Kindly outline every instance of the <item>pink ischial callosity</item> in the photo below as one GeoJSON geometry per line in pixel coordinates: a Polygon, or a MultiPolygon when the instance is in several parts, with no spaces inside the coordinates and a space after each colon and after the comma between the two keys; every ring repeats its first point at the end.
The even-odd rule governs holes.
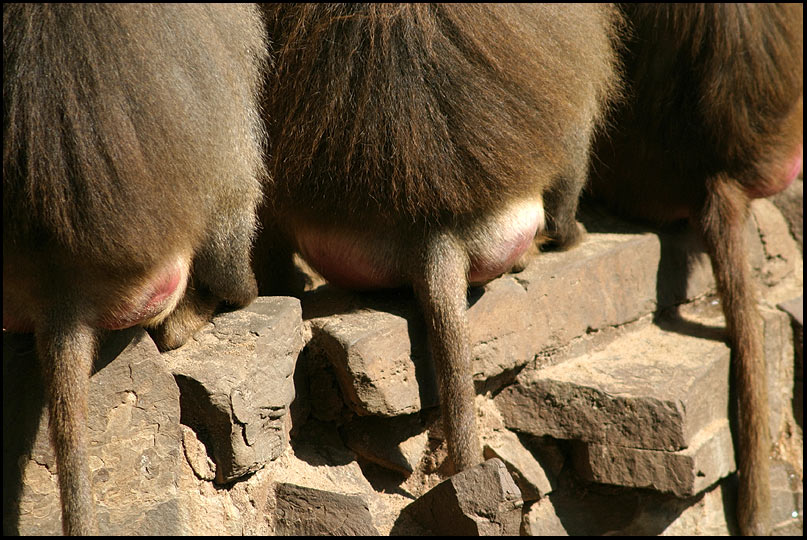
{"type": "Polygon", "coordinates": [[[351,290],[373,290],[397,287],[403,285],[403,279],[395,270],[392,262],[373,255],[373,250],[364,246],[348,233],[331,229],[307,229],[298,231],[297,240],[301,255],[313,268],[332,284],[338,287],[351,290]]]}
{"type": "Polygon", "coordinates": [[[181,264],[175,264],[160,273],[143,288],[143,292],[136,301],[126,302],[114,310],[103,315],[98,322],[98,326],[109,330],[118,330],[128,328],[155,318],[160,315],[175,302],[184,290],[186,276],[181,264]]]}
{"type": "Polygon", "coordinates": [[[520,257],[525,253],[534,239],[537,229],[537,225],[535,229],[524,231],[510,242],[500,247],[499,256],[491,258],[472,257],[468,278],[469,284],[476,285],[480,285],[492,280],[509,271],[520,257]]]}
{"type": "Polygon", "coordinates": [[[791,185],[793,181],[797,178],[802,169],[803,161],[803,144],[799,143],[796,151],[791,154],[791,158],[782,163],[775,166],[771,167],[771,171],[763,181],[755,184],[751,187],[745,190],[751,198],[763,198],[771,196],[784,190],[791,185]]]}
{"type": "Polygon", "coordinates": [[[537,233],[545,228],[545,219],[543,201],[539,198],[519,201],[512,204],[502,212],[485,220],[479,228],[469,231],[471,240],[468,245],[468,252],[470,265],[468,279],[469,284],[480,285],[492,280],[509,271],[518,260],[528,249],[533,242],[537,233]]]}
{"type": "MultiPolygon", "coordinates": [[[[112,330],[125,329],[165,315],[172,309],[184,291],[187,274],[187,265],[180,260],[156,273],[154,277],[138,288],[138,292],[114,308],[101,311],[92,326],[112,330]]],[[[20,305],[4,297],[3,326],[4,331],[16,333],[31,333],[37,330],[37,315],[30,312],[24,312],[11,306],[20,305]]]]}
{"type": "MultiPolygon", "coordinates": [[[[404,286],[409,279],[401,265],[415,264],[413,261],[393,260],[396,249],[387,245],[388,237],[365,234],[332,228],[307,225],[296,230],[296,243],[303,258],[332,285],[351,290],[374,290],[404,286]]],[[[540,201],[514,203],[505,212],[483,219],[462,234],[469,263],[468,283],[473,284],[482,284],[495,278],[510,270],[515,263],[527,250],[544,223],[543,205],[540,201]]]]}
{"type": "Polygon", "coordinates": [[[798,152],[791,161],[789,170],[786,175],[786,180],[788,185],[794,181],[798,176],[802,169],[803,163],[803,144],[800,143],[798,146],[798,152]]]}

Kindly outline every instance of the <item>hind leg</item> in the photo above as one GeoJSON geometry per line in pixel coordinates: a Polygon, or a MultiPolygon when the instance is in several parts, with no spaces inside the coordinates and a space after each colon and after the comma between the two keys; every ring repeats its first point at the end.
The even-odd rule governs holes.
{"type": "Polygon", "coordinates": [[[546,228],[535,241],[543,250],[568,250],[577,245],[585,237],[586,231],[582,224],[577,221],[576,217],[580,195],[586,181],[588,173],[589,137],[582,137],[570,143],[568,155],[572,157],[562,172],[558,174],[550,188],[544,194],[544,200],[546,220],[546,228]]]}
{"type": "Polygon", "coordinates": [[[184,295],[175,308],[160,324],[148,329],[149,333],[161,351],[165,351],[175,349],[181,346],[198,330],[212,319],[220,303],[219,299],[203,289],[199,289],[191,279],[184,295]]]}
{"type": "Polygon", "coordinates": [[[238,308],[246,307],[257,297],[258,291],[257,284],[251,266],[251,250],[256,228],[256,219],[254,205],[245,205],[224,215],[215,215],[216,221],[206,242],[196,254],[193,264],[192,272],[195,282],[215,297],[229,305],[238,308]]]}
{"type": "Polygon", "coordinates": [[[259,234],[254,247],[253,266],[261,295],[279,295],[300,297],[311,283],[310,277],[300,270],[294,262],[295,247],[272,216],[264,215],[261,220],[263,228],[259,234]]]}
{"type": "Polygon", "coordinates": [[[254,205],[244,204],[227,212],[217,212],[211,232],[203,245],[196,253],[192,262],[191,275],[186,292],[174,311],[150,333],[162,351],[177,348],[186,342],[192,334],[211,319],[221,303],[236,308],[247,307],[258,295],[257,283],[251,268],[250,255],[256,224],[254,205]]]}

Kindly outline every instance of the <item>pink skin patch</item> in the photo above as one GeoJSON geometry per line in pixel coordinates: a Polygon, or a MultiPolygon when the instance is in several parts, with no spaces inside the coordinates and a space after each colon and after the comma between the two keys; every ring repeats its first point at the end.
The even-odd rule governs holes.
{"type": "MultiPolygon", "coordinates": [[[[399,263],[392,259],[393,248],[385,244],[386,239],[379,236],[369,235],[358,235],[325,227],[317,228],[298,229],[296,238],[299,250],[305,260],[327,280],[334,285],[351,290],[370,290],[399,287],[406,284],[403,273],[395,266],[399,263]]],[[[481,224],[479,230],[464,233],[468,235],[466,248],[470,257],[469,283],[480,284],[491,280],[508,271],[529,247],[538,229],[543,223],[543,210],[540,204],[522,204],[481,224]]]]}
{"type": "Polygon", "coordinates": [[[333,285],[350,290],[371,290],[397,287],[403,285],[403,279],[394,272],[391,264],[374,259],[371,255],[372,249],[361,245],[347,235],[333,230],[326,231],[306,231],[298,235],[298,244],[302,256],[314,269],[333,285]]]}
{"type": "Polygon", "coordinates": [[[180,265],[173,265],[169,269],[159,274],[146,288],[147,292],[140,297],[143,302],[127,303],[101,318],[98,323],[99,327],[111,330],[118,330],[128,328],[153,318],[160,314],[167,306],[169,300],[175,293],[183,277],[183,273],[180,265]]]}
{"type": "MultiPolygon", "coordinates": [[[[170,300],[179,287],[183,277],[183,270],[181,264],[174,264],[162,272],[142,289],[144,293],[139,296],[139,301],[125,303],[116,309],[105,314],[96,323],[98,327],[113,330],[125,329],[155,317],[170,305],[170,300]]],[[[19,333],[30,333],[36,330],[36,322],[25,314],[9,312],[4,308],[3,315],[3,329],[10,332],[19,333]]]]}
{"type": "Polygon", "coordinates": [[[793,160],[791,164],[790,170],[786,177],[788,185],[794,181],[798,176],[802,169],[803,163],[803,144],[799,144],[799,149],[797,154],[793,160]]]}
{"type": "Polygon", "coordinates": [[[753,198],[761,198],[768,197],[782,191],[791,185],[793,181],[797,178],[802,169],[803,161],[803,145],[800,143],[790,159],[782,165],[772,168],[769,178],[747,190],[748,195],[753,198]]]}
{"type": "Polygon", "coordinates": [[[509,242],[502,246],[500,246],[499,257],[491,258],[472,258],[468,279],[469,284],[477,285],[486,283],[510,270],[516,262],[527,250],[533,241],[537,230],[537,223],[534,229],[523,231],[509,242]]]}

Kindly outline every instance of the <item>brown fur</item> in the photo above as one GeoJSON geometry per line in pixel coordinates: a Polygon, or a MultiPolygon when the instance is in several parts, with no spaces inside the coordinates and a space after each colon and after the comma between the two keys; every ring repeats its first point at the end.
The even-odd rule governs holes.
{"type": "Polygon", "coordinates": [[[766,374],[763,354],[761,321],[756,308],[753,282],[746,257],[743,232],[751,198],[780,189],[777,165],[790,159],[802,138],[803,46],[803,10],[802,5],[626,4],[623,9],[633,35],[624,48],[628,98],[612,121],[614,128],[598,141],[593,161],[592,191],[626,214],[665,223],[686,217],[701,234],[710,255],[727,322],[728,335],[733,352],[733,382],[738,398],[738,429],[735,438],[740,480],[738,519],[743,534],[765,534],[770,526],[770,493],[768,473],[769,437],[766,374]]]}
{"type": "MultiPolygon", "coordinates": [[[[125,315],[141,321],[139,310],[161,271],[178,261],[191,266],[188,288],[177,309],[154,330],[162,349],[180,345],[210,315],[221,300],[242,307],[258,293],[249,264],[249,250],[255,226],[255,206],[260,195],[262,131],[255,104],[267,51],[260,17],[253,7],[202,5],[3,5],[3,95],[4,99],[3,212],[3,296],[5,329],[34,331],[48,395],[51,433],[57,457],[65,534],[96,533],[85,425],[88,384],[100,321],[125,315]]],[[[158,324],[170,308],[147,322],[158,324]]]]}
{"type": "MultiPolygon", "coordinates": [[[[422,305],[437,373],[449,452],[458,471],[482,460],[475,429],[466,308],[467,279],[474,263],[471,242],[495,247],[497,225],[477,230],[493,214],[518,200],[544,200],[550,237],[555,247],[568,248],[580,239],[580,230],[574,218],[578,194],[587,173],[589,141],[605,100],[615,86],[611,41],[616,19],[608,8],[597,6],[442,4],[414,5],[264,5],[275,63],[264,103],[270,140],[268,166],[274,180],[262,218],[266,227],[255,256],[259,284],[268,291],[289,275],[288,256],[278,257],[279,251],[299,249],[303,235],[328,235],[364,256],[371,270],[388,278],[385,285],[412,285],[422,305]]],[[[340,262],[359,265],[355,259],[340,262]]]]}

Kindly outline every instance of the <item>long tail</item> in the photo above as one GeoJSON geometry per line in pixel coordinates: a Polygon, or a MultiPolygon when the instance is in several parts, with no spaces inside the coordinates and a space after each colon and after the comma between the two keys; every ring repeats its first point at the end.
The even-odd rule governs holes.
{"type": "Polygon", "coordinates": [[[771,447],[769,419],[767,373],[763,349],[762,323],[755,301],[755,289],[746,255],[744,228],[749,212],[749,200],[731,179],[720,176],[711,180],[708,197],[702,213],[699,225],[711,259],[718,290],[722,301],[732,353],[732,365],[731,384],[737,397],[736,416],[735,450],[739,473],[738,520],[742,535],[767,535],[770,525],[770,497],[769,456],[771,447]]]}
{"type": "Polygon", "coordinates": [[[441,410],[449,454],[457,473],[483,461],[476,425],[474,403],[475,392],[472,380],[469,335],[467,319],[467,283],[468,261],[465,251],[449,234],[436,234],[427,244],[418,274],[413,281],[415,291],[418,296],[426,322],[431,354],[435,366],[440,395],[441,410]]]}
{"type": "Polygon", "coordinates": [[[83,324],[65,317],[57,317],[57,321],[37,330],[36,337],[37,350],[44,377],[46,393],[49,405],[50,433],[57,460],[62,509],[63,531],[65,535],[98,535],[87,451],[88,438],[86,425],[89,378],[96,347],[96,335],[93,329],[83,324]]]}

